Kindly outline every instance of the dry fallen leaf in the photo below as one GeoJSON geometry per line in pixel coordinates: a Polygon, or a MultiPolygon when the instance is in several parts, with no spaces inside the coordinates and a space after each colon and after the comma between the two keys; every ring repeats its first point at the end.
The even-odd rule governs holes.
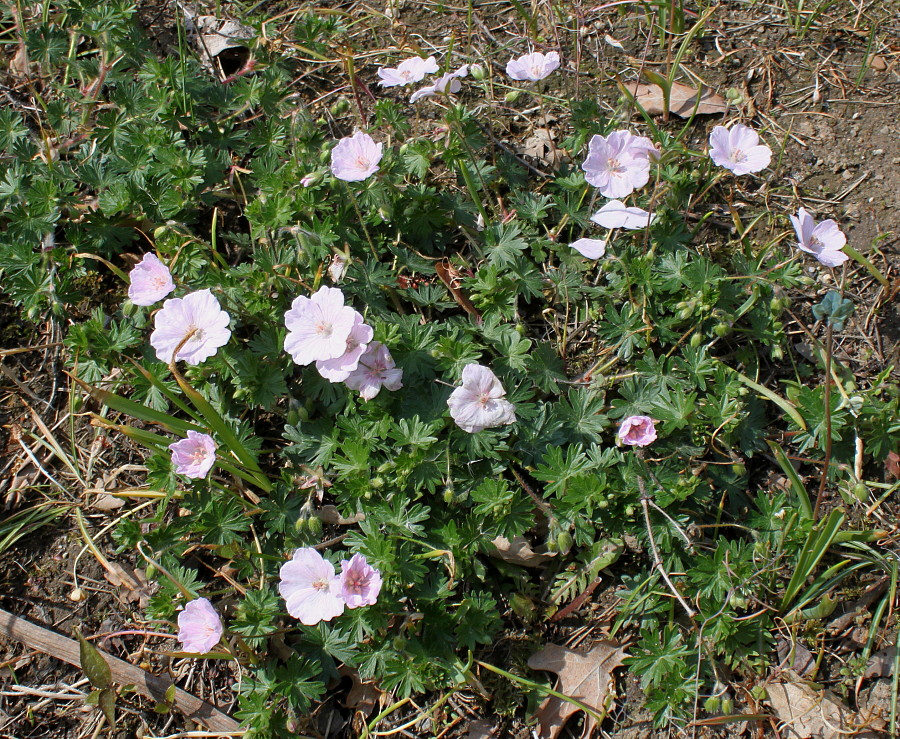
{"type": "MultiPolygon", "coordinates": [[[[678,83],[672,83],[669,109],[671,113],[683,118],[689,117],[696,110],[696,114],[703,115],[720,114],[726,111],[726,102],[721,96],[702,86],[698,89],[678,83]],[[698,91],[700,95],[699,106],[697,103],[698,91]]],[[[624,86],[630,92],[649,115],[660,115],[664,113],[663,102],[664,98],[662,88],[654,84],[629,83],[624,86]]]]}
{"type": "Polygon", "coordinates": [[[138,603],[141,608],[147,608],[151,594],[150,584],[147,580],[143,569],[137,568],[133,569],[126,565],[108,561],[104,575],[107,580],[115,587],[121,588],[124,592],[118,594],[123,603],[131,602],[138,603]]]}
{"type": "Polygon", "coordinates": [[[533,131],[532,135],[525,139],[521,150],[524,155],[531,157],[540,161],[551,167],[558,165],[562,159],[562,152],[556,145],[554,141],[554,134],[548,128],[538,128],[533,131]]]}
{"type": "Polygon", "coordinates": [[[863,674],[863,679],[869,679],[875,677],[880,677],[891,676],[895,659],[896,647],[892,646],[881,650],[871,655],[863,674]]]}
{"type": "Polygon", "coordinates": [[[352,685],[345,702],[346,707],[363,713],[368,717],[375,708],[384,694],[373,682],[363,682],[357,670],[343,665],[337,672],[344,677],[351,679],[352,685]]]}
{"type": "Polygon", "coordinates": [[[556,553],[538,553],[533,550],[529,542],[523,537],[519,536],[510,541],[502,536],[498,536],[490,543],[496,548],[490,554],[512,564],[527,567],[538,567],[545,561],[553,557],[556,553]]]}
{"type": "Polygon", "coordinates": [[[887,474],[895,479],[900,479],[900,455],[893,451],[889,451],[885,460],[885,470],[887,474]]]}
{"type": "MultiPolygon", "coordinates": [[[[586,654],[581,654],[560,646],[551,644],[530,657],[528,661],[528,667],[555,672],[559,678],[555,689],[559,692],[589,706],[601,715],[605,713],[614,694],[614,682],[612,671],[621,664],[626,655],[624,649],[617,642],[602,641],[586,654]]],[[[552,695],[542,703],[536,714],[539,721],[541,739],[555,739],[571,716],[581,709],[552,695]]],[[[598,723],[589,713],[585,718],[583,737],[589,737],[598,723]]]]}
{"type": "Polygon", "coordinates": [[[814,690],[804,683],[798,682],[784,682],[767,685],[768,701],[780,723],[779,728],[782,736],[794,739],[838,739],[849,732],[848,723],[852,713],[837,700],[837,696],[826,690],[814,690]]]}
{"type": "Polygon", "coordinates": [[[469,731],[467,735],[467,739],[490,739],[495,736],[497,729],[496,725],[494,723],[484,720],[476,720],[471,723],[469,727],[469,731]]]}
{"type": "Polygon", "coordinates": [[[332,505],[324,505],[314,513],[324,523],[330,525],[342,526],[355,524],[365,519],[365,514],[361,513],[357,513],[350,517],[345,517],[341,516],[337,508],[332,505]]]}

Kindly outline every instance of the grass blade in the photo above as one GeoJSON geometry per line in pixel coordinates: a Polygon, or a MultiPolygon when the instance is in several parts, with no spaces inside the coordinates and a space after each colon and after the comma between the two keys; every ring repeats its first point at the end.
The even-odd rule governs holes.
{"type": "Polygon", "coordinates": [[[767,443],[781,468],[790,481],[792,490],[797,498],[797,501],[802,512],[807,520],[813,520],[813,507],[811,501],[803,483],[781,446],[776,442],[772,440],[767,440],[767,443]]]}

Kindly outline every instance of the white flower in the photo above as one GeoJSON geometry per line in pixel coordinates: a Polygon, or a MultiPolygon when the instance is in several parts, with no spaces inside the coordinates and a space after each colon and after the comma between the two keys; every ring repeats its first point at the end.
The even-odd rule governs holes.
{"type": "Polygon", "coordinates": [[[448,400],[448,404],[451,416],[460,428],[469,433],[476,433],[486,428],[510,424],[516,421],[514,406],[504,398],[505,392],[499,380],[489,368],[474,363],[466,366],[462,373],[462,385],[454,390],[448,400]]]}
{"type": "Polygon", "coordinates": [[[352,307],[344,305],[344,297],[341,289],[323,286],[310,298],[299,296],[293,302],[291,307],[285,314],[285,323],[288,330],[284,345],[285,349],[298,365],[304,366],[316,361],[334,359],[343,355],[347,350],[347,341],[356,322],[357,313],[352,307]]]}
{"type": "Polygon", "coordinates": [[[146,253],[138,264],[130,272],[130,283],[128,291],[128,296],[135,305],[144,306],[150,306],[162,299],[172,292],[175,288],[170,271],[159,259],[155,254],[146,253]]]}
{"type": "Polygon", "coordinates": [[[450,73],[446,73],[432,85],[425,86],[414,92],[410,98],[410,102],[414,103],[422,98],[439,94],[450,93],[456,94],[460,91],[461,87],[460,79],[468,76],[468,65],[463,65],[457,71],[450,73]]]}
{"type": "Polygon", "coordinates": [[[611,200],[592,216],[590,220],[606,228],[622,228],[633,230],[647,227],[650,222],[650,214],[646,211],[637,207],[628,207],[618,200],[611,200]]]}
{"type": "Polygon", "coordinates": [[[552,51],[545,55],[539,52],[524,55],[516,59],[511,59],[506,66],[507,75],[515,80],[522,81],[528,80],[537,81],[547,77],[560,66],[560,58],[558,52],[552,51]]]}
{"type": "Polygon", "coordinates": [[[574,249],[588,259],[598,259],[605,255],[606,249],[606,241],[597,239],[582,238],[570,244],[570,247],[574,249]]]}
{"type": "Polygon", "coordinates": [[[365,180],[379,169],[379,163],[383,155],[383,143],[377,143],[366,133],[358,131],[353,136],[342,138],[331,152],[331,171],[336,178],[349,182],[365,180]]]}
{"type": "Polygon", "coordinates": [[[379,84],[383,87],[390,87],[409,84],[420,81],[428,74],[437,72],[439,68],[434,56],[430,56],[427,60],[415,56],[402,62],[395,68],[383,67],[378,69],[377,73],[380,78],[379,84]]]}
{"type": "Polygon", "coordinates": [[[229,314],[223,310],[208,288],[187,295],[183,298],[174,298],[166,300],[162,309],[156,313],[150,341],[159,360],[169,364],[177,351],[174,361],[183,360],[192,365],[196,365],[212,356],[229,340],[231,333],[228,327],[230,320],[229,314]]]}
{"type": "Polygon", "coordinates": [[[760,171],[769,165],[773,153],[769,147],[759,144],[759,136],[754,130],[741,124],[736,124],[730,130],[722,126],[715,126],[709,138],[709,155],[715,164],[731,171],[737,176],[760,171]]]}

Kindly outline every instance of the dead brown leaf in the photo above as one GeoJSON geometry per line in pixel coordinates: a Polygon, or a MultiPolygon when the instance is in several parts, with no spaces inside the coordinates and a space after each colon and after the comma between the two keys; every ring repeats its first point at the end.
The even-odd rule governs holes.
{"type": "Polygon", "coordinates": [[[338,673],[342,676],[347,677],[351,680],[352,685],[345,702],[345,706],[355,711],[361,712],[368,718],[385,694],[372,682],[363,682],[360,677],[358,671],[345,665],[339,668],[338,673]]]}
{"type": "Polygon", "coordinates": [[[522,154],[538,160],[551,167],[554,167],[562,161],[562,152],[556,145],[554,140],[555,136],[548,128],[536,128],[529,137],[524,140],[522,148],[522,154]]]}
{"type": "Polygon", "coordinates": [[[357,513],[350,517],[345,517],[341,516],[337,508],[332,505],[324,505],[315,512],[316,517],[326,524],[340,526],[353,525],[365,519],[365,514],[361,513],[357,513]]]}
{"type": "Polygon", "coordinates": [[[115,587],[120,588],[125,591],[119,595],[123,602],[137,602],[142,609],[147,607],[151,593],[150,586],[142,569],[135,569],[109,560],[105,565],[105,578],[115,587]]]}
{"type": "Polygon", "coordinates": [[[900,455],[893,451],[889,451],[885,460],[885,470],[887,474],[895,479],[900,479],[900,455]]]}
{"type": "Polygon", "coordinates": [[[467,735],[467,739],[490,739],[495,736],[498,727],[493,723],[483,719],[473,721],[469,726],[469,731],[467,735]]]}
{"type": "MultiPolygon", "coordinates": [[[[616,642],[602,641],[585,655],[551,643],[528,659],[528,667],[555,672],[559,678],[555,690],[590,707],[598,714],[604,715],[615,692],[614,680],[612,671],[621,664],[626,655],[624,649],[616,642]]],[[[542,703],[536,715],[539,721],[541,739],[555,739],[571,716],[581,709],[552,695],[542,703]]],[[[589,713],[585,718],[583,738],[589,737],[597,725],[595,717],[589,713]]]]}
{"type": "MultiPolygon", "coordinates": [[[[685,119],[695,113],[699,115],[723,114],[726,109],[726,102],[721,96],[702,86],[698,89],[678,83],[673,83],[671,88],[669,112],[685,119]],[[700,97],[697,103],[698,93],[700,97]]],[[[649,115],[662,115],[664,111],[664,97],[662,88],[654,84],[628,83],[624,85],[649,115]]]]}
{"type": "Polygon", "coordinates": [[[780,723],[779,728],[783,737],[790,737],[794,739],[836,739],[850,732],[849,725],[852,715],[832,692],[825,690],[815,690],[805,683],[799,682],[780,682],[767,685],[768,701],[780,723]]]}
{"type": "Polygon", "coordinates": [[[534,551],[528,541],[523,537],[519,536],[510,541],[502,536],[498,536],[491,542],[495,549],[491,555],[510,563],[526,567],[537,567],[547,560],[553,557],[556,553],[539,553],[534,551]]]}

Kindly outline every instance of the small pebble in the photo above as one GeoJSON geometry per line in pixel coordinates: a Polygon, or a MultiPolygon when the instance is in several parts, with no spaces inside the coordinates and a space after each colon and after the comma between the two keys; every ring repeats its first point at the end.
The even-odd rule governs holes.
{"type": "Polygon", "coordinates": [[[882,149],[874,149],[872,152],[873,155],[880,155],[884,154],[884,150],[882,149]]]}

